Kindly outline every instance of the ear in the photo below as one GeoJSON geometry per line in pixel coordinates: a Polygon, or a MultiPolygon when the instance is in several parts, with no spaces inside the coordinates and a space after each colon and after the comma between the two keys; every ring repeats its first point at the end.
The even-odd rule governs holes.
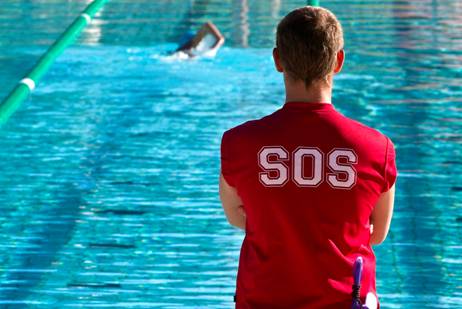
{"type": "Polygon", "coordinates": [[[277,71],[282,73],[284,71],[279,57],[279,53],[277,48],[274,48],[273,51],[273,57],[275,65],[275,67],[277,71]]]}
{"type": "Polygon", "coordinates": [[[336,66],[334,70],[334,74],[335,74],[339,73],[342,69],[345,59],[345,53],[343,49],[338,52],[336,58],[337,56],[336,66]]]}

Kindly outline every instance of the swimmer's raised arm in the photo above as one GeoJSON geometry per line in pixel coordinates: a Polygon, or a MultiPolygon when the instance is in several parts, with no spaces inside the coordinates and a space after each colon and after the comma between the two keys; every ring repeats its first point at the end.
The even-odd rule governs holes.
{"type": "Polygon", "coordinates": [[[174,51],[176,52],[181,51],[187,54],[191,57],[197,56],[197,52],[195,50],[199,45],[206,35],[210,34],[216,39],[212,46],[208,46],[207,49],[209,51],[216,51],[223,45],[225,40],[224,37],[213,23],[209,22],[205,22],[202,26],[198,32],[188,41],[183,44],[174,51]]]}
{"type": "Polygon", "coordinates": [[[211,48],[213,49],[221,47],[224,43],[225,40],[224,37],[218,29],[213,23],[209,22],[203,25],[209,30],[208,32],[212,34],[216,39],[217,40],[213,47],[211,48]]]}

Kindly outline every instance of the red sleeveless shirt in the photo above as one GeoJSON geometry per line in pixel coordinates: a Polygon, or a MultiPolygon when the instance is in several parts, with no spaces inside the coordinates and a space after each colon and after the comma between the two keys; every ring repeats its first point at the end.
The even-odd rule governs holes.
{"type": "Polygon", "coordinates": [[[342,115],[331,104],[296,102],[289,102],[276,112],[259,120],[249,121],[226,132],[223,136],[221,150],[222,173],[229,185],[235,187],[242,200],[246,216],[246,233],[240,253],[236,292],[236,308],[348,308],[351,304],[351,295],[353,263],[357,256],[363,256],[364,266],[361,295],[363,300],[368,292],[376,295],[375,276],[375,256],[369,243],[370,237],[369,218],[381,193],[388,191],[396,179],[395,153],[393,145],[389,138],[379,132],[342,115]]]}

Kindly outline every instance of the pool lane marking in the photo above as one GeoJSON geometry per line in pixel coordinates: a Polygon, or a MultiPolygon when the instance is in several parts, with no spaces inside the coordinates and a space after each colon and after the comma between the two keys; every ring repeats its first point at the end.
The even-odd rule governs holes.
{"type": "Polygon", "coordinates": [[[90,15],[86,14],[87,13],[82,13],[80,16],[84,18],[86,21],[88,25],[91,21],[91,19],[90,15]]]}
{"type": "Polygon", "coordinates": [[[32,79],[28,78],[25,78],[23,79],[18,83],[23,84],[28,87],[30,91],[33,91],[35,89],[36,85],[34,81],[32,79]]]}
{"type": "MultiPolygon", "coordinates": [[[[24,78],[18,83],[23,84],[28,87],[30,91],[33,91],[35,89],[36,85],[34,81],[32,79],[28,78],[24,78]]],[[[86,14],[87,13],[82,13],[80,16],[85,19],[85,20],[87,24],[91,22],[91,18],[90,15],[86,14]]]]}

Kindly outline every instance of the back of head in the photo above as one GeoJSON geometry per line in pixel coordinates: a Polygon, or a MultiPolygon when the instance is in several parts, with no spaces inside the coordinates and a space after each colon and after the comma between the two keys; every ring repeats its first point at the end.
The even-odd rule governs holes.
{"type": "Polygon", "coordinates": [[[342,28],[339,22],[333,13],[326,9],[317,7],[306,6],[295,10],[290,13],[282,19],[277,28],[276,45],[281,63],[289,77],[294,81],[303,80],[307,88],[314,82],[320,80],[327,80],[327,78],[333,71],[336,65],[337,53],[343,49],[344,41],[342,28]]]}

